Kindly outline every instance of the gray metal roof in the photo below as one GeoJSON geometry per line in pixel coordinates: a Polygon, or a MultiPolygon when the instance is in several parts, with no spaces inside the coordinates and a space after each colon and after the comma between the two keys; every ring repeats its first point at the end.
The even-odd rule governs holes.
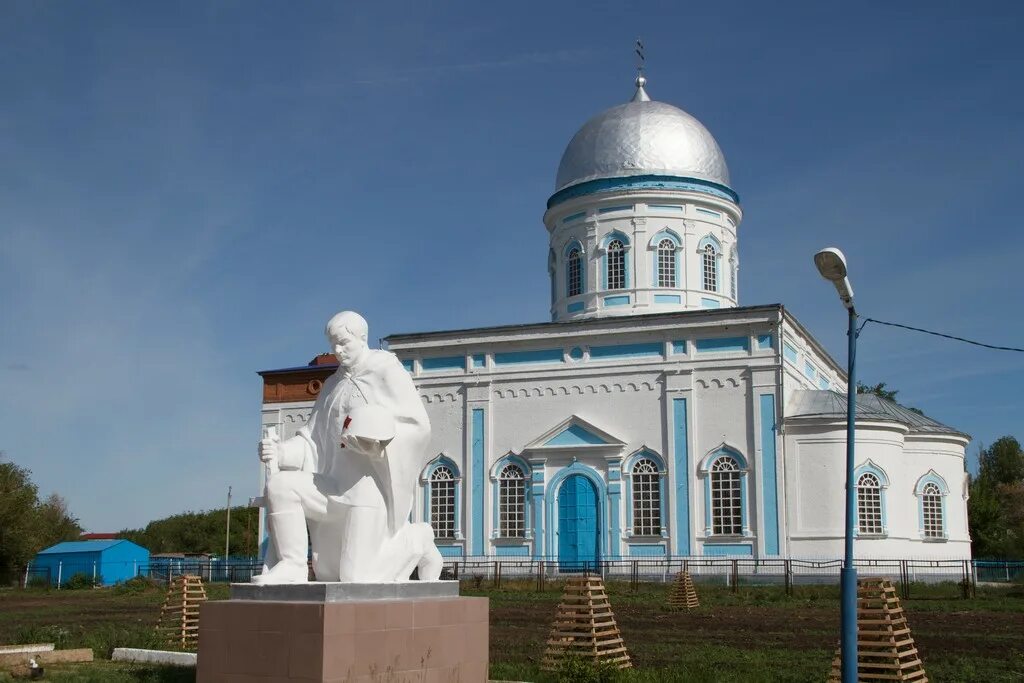
{"type": "MultiPolygon", "coordinates": [[[[896,403],[872,394],[858,394],[856,404],[856,420],[874,420],[900,423],[908,427],[911,433],[932,433],[951,434],[971,438],[964,433],[896,403]]],[[[793,392],[786,406],[786,419],[799,418],[824,418],[845,419],[847,414],[847,396],[830,390],[798,390],[793,392]]]]}

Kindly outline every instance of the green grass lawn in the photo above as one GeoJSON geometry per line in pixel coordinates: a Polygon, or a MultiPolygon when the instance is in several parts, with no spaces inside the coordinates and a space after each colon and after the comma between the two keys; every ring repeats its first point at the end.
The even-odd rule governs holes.
{"type": "MultiPolygon", "coordinates": [[[[505,582],[500,589],[463,587],[463,594],[491,598],[491,675],[494,679],[525,681],[718,681],[824,681],[838,640],[838,590],[833,587],[797,587],[790,598],[778,587],[741,586],[736,593],[721,585],[697,584],[701,607],[691,612],[672,612],[665,608],[667,584],[641,584],[635,593],[625,583],[609,583],[608,592],[623,637],[636,669],[612,675],[585,668],[559,676],[538,671],[550,624],[560,597],[560,585],[549,582],[544,593],[537,593],[533,582],[505,582]]],[[[48,667],[47,680],[70,683],[113,682],[192,683],[194,670],[107,662],[113,647],[157,647],[152,634],[165,595],[161,588],[77,590],[0,590],[0,643],[55,642],[60,648],[91,647],[99,659],[91,664],[48,667]]],[[[914,586],[904,608],[931,681],[1024,681],[1024,589],[1017,587],[980,589],[976,599],[959,600],[955,586],[914,586]]],[[[216,584],[206,587],[212,599],[227,598],[227,585],[216,584]]],[[[11,680],[0,672],[0,681],[11,680]]]]}

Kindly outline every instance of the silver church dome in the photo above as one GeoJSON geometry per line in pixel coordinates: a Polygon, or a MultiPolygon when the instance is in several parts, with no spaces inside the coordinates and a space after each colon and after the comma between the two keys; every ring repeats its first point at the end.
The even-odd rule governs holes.
{"type": "Polygon", "coordinates": [[[593,180],[644,175],[656,175],[695,178],[728,186],[730,181],[725,158],[713,136],[697,119],[675,106],[650,100],[644,88],[645,78],[639,77],[636,94],[631,102],[610,108],[586,122],[571,140],[562,157],[556,179],[556,192],[569,186],[593,180]]]}

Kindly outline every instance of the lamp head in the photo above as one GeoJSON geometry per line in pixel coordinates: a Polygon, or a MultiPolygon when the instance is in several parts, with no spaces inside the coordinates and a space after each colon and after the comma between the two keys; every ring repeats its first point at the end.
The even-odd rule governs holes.
{"type": "Polygon", "coordinates": [[[829,247],[816,253],[814,259],[816,267],[823,278],[832,282],[835,287],[846,309],[853,309],[853,293],[852,286],[848,278],[848,271],[845,257],[839,248],[829,247]]]}
{"type": "Polygon", "coordinates": [[[819,272],[824,279],[834,282],[841,280],[847,277],[847,266],[845,256],[838,248],[830,247],[816,253],[814,257],[815,264],[819,272]]]}

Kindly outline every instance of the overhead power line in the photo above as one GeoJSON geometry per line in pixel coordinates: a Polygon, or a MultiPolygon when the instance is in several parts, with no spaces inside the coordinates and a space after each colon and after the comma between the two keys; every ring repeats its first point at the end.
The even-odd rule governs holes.
{"type": "Polygon", "coordinates": [[[905,329],[958,341],[990,349],[1024,353],[1024,348],[992,345],[956,336],[901,324],[883,321],[871,318],[865,318],[862,327],[869,322],[905,329]]]}

